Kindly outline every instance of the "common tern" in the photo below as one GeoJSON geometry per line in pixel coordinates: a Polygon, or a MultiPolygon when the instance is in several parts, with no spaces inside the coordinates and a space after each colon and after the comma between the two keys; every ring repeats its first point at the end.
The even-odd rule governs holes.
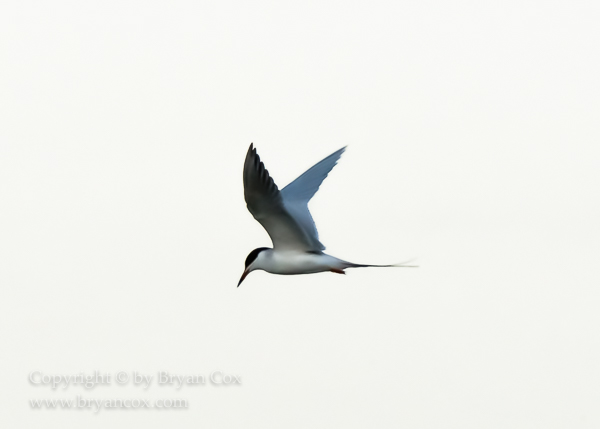
{"type": "Polygon", "coordinates": [[[339,259],[324,253],[325,247],[319,240],[316,227],[308,208],[308,203],[315,194],[323,181],[336,164],[346,147],[341,148],[313,166],[280,191],[261,161],[252,143],[246,155],[243,173],[244,195],[248,210],[265,229],[272,240],[273,248],[262,247],[253,250],[246,258],[244,271],[239,281],[238,286],[242,283],[249,273],[256,270],[263,270],[270,273],[287,275],[329,272],[344,274],[345,268],[370,267],[414,267],[405,263],[386,265],[376,265],[356,264],[339,259]]]}

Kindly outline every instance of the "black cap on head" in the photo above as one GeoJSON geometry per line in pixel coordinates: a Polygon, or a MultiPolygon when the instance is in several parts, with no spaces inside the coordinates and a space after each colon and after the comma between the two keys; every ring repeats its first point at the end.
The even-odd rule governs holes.
{"type": "Polygon", "coordinates": [[[259,253],[265,250],[268,250],[268,248],[264,247],[260,248],[257,248],[250,252],[245,261],[245,268],[249,268],[247,267],[254,262],[258,256],[259,253]]]}

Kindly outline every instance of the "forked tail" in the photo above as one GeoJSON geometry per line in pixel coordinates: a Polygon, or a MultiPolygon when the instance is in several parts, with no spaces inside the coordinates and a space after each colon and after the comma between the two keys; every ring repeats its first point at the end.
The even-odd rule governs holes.
{"type": "Polygon", "coordinates": [[[356,264],[348,262],[347,261],[348,266],[346,268],[370,267],[412,267],[410,268],[419,267],[416,265],[407,265],[414,261],[414,259],[410,259],[412,260],[405,261],[400,263],[385,265],[362,264],[356,264]]]}

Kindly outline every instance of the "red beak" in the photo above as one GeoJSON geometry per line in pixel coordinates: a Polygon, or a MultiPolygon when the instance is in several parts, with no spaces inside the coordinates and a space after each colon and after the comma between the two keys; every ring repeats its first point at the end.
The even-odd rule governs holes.
{"type": "Polygon", "coordinates": [[[238,288],[240,285],[247,276],[249,273],[249,271],[247,270],[245,270],[242,275],[237,286],[238,288]]]}

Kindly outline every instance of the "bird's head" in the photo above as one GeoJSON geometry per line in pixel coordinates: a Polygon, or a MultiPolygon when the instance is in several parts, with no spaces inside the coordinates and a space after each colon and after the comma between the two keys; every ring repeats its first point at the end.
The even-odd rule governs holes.
{"type": "Polygon", "coordinates": [[[255,271],[253,270],[261,269],[261,260],[265,257],[265,253],[262,253],[266,250],[269,250],[269,248],[264,247],[258,248],[250,252],[245,261],[245,268],[243,273],[237,286],[239,287],[240,285],[250,272],[255,271]]]}

